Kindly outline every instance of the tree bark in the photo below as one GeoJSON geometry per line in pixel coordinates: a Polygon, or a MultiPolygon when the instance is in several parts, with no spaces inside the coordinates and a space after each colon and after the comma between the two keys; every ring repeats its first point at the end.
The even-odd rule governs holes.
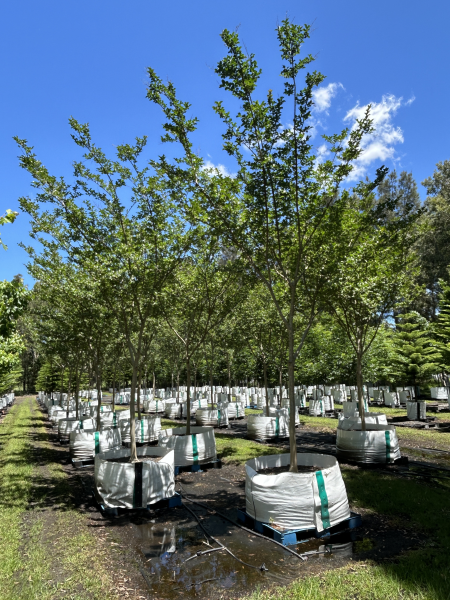
{"type": "Polygon", "coordinates": [[[133,362],[132,377],[131,385],[130,404],[130,463],[138,462],[137,450],[136,447],[135,424],[135,398],[136,388],[137,374],[138,368],[136,362],[138,362],[137,360],[133,362]]]}
{"type": "Polygon", "coordinates": [[[138,419],[141,420],[141,405],[140,401],[141,381],[141,368],[139,368],[137,384],[137,401],[138,415],[138,419]]]}
{"type": "Polygon", "coordinates": [[[266,416],[269,417],[269,411],[270,413],[269,406],[268,388],[267,379],[267,366],[265,356],[263,359],[264,378],[264,382],[266,398],[266,416]]]}
{"type": "Polygon", "coordinates": [[[362,341],[362,332],[358,327],[357,332],[357,341],[356,339],[357,346],[356,350],[357,366],[356,370],[357,380],[358,404],[358,407],[361,420],[361,424],[362,431],[366,431],[365,415],[365,411],[363,397],[363,386],[362,363],[363,354],[362,341]]]}
{"type": "Polygon", "coordinates": [[[78,420],[79,418],[79,370],[77,367],[76,374],[75,393],[76,417],[78,420]]]}
{"type": "Polygon", "coordinates": [[[100,432],[101,420],[101,400],[102,402],[101,395],[101,377],[98,357],[95,365],[96,371],[96,384],[98,402],[97,411],[97,426],[96,430],[100,432]]]}
{"type": "Polygon", "coordinates": [[[71,380],[72,374],[71,370],[69,370],[68,387],[67,401],[66,418],[69,418],[69,406],[70,398],[71,380]]]}
{"type": "Polygon", "coordinates": [[[288,471],[298,473],[297,456],[296,436],[295,425],[295,410],[296,410],[294,393],[295,379],[295,353],[294,346],[293,305],[291,308],[289,319],[288,335],[289,353],[288,370],[289,392],[289,405],[290,409],[289,414],[289,431],[290,453],[290,467],[288,471]]]}
{"type": "Polygon", "coordinates": [[[191,379],[190,366],[190,359],[189,356],[186,360],[187,382],[187,418],[186,431],[186,435],[190,435],[191,421],[190,398],[190,383],[191,379]]]}

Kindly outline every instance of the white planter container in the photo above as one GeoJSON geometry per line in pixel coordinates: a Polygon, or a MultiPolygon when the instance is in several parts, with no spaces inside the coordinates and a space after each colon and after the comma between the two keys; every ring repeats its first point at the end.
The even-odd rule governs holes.
{"type": "Polygon", "coordinates": [[[406,404],[407,412],[407,416],[408,420],[417,421],[415,420],[426,419],[426,401],[422,402],[407,402],[406,404]]]}
{"type": "Polygon", "coordinates": [[[276,411],[281,414],[267,417],[265,416],[252,414],[248,416],[247,429],[247,438],[252,439],[260,439],[264,440],[277,439],[280,437],[289,437],[288,421],[285,414],[280,411],[276,411]]]}
{"type": "MultiPolygon", "coordinates": [[[[283,415],[287,422],[289,423],[290,417],[290,409],[288,408],[282,408],[272,407],[273,406],[269,407],[269,416],[276,417],[277,415],[279,416],[283,415]]],[[[299,424],[299,415],[297,411],[296,412],[295,410],[294,415],[295,424],[299,424]]]]}
{"type": "Polygon", "coordinates": [[[92,430],[78,430],[70,433],[70,450],[72,457],[81,460],[85,460],[93,458],[97,454],[111,450],[119,450],[122,446],[122,441],[119,429],[106,429],[99,432],[92,430]]]}
{"type": "Polygon", "coordinates": [[[166,401],[165,406],[165,416],[170,419],[179,418],[181,418],[182,410],[182,405],[181,403],[171,402],[166,401]]]}
{"type": "MultiPolygon", "coordinates": [[[[341,415],[338,420],[338,429],[350,430],[355,428],[355,426],[361,426],[361,418],[358,416],[346,418],[341,415]]],[[[365,420],[366,424],[379,424],[386,425],[388,424],[386,415],[382,413],[365,413],[365,420]]]]}
{"type": "Polygon", "coordinates": [[[389,406],[394,407],[399,406],[400,404],[398,396],[396,392],[384,392],[384,401],[386,406],[389,406]]]}
{"type": "Polygon", "coordinates": [[[71,432],[77,430],[79,427],[79,420],[73,417],[68,419],[66,418],[60,419],[58,422],[58,437],[60,441],[68,441],[71,432]]]}
{"type": "Polygon", "coordinates": [[[202,464],[210,462],[217,458],[214,431],[213,427],[190,427],[190,436],[186,436],[186,427],[180,427],[160,431],[158,447],[161,447],[174,450],[174,462],[175,466],[185,466],[197,464],[202,464]]]}
{"type": "MultiPolygon", "coordinates": [[[[89,413],[91,417],[95,417],[96,419],[98,412],[98,405],[94,406],[91,405],[89,408],[89,413]]],[[[100,414],[104,414],[112,412],[112,410],[109,406],[107,407],[102,405],[101,407],[100,405],[100,414]]]]}
{"type": "Polygon", "coordinates": [[[244,404],[240,402],[232,402],[227,404],[228,416],[229,420],[230,419],[240,418],[245,416],[245,404],[244,404]]]}
{"type": "Polygon", "coordinates": [[[323,416],[325,413],[325,406],[323,401],[321,397],[320,399],[310,399],[309,404],[309,415],[314,416],[323,416]]]}
{"type": "Polygon", "coordinates": [[[315,529],[322,531],[337,524],[351,516],[345,487],[337,460],[333,457],[319,454],[299,453],[297,457],[298,465],[316,467],[318,471],[307,473],[281,473],[277,475],[258,474],[259,469],[289,465],[289,454],[285,454],[259,457],[246,462],[246,510],[249,515],[260,522],[275,524],[283,529],[315,529]]]}
{"type": "MultiPolygon", "coordinates": [[[[158,440],[161,429],[161,419],[157,417],[142,416],[140,420],[136,418],[135,421],[135,435],[137,443],[148,443],[158,440]]],[[[131,432],[130,419],[124,419],[119,421],[119,426],[123,443],[131,443],[131,432]]]]}
{"type": "Polygon", "coordinates": [[[344,417],[348,418],[349,417],[354,417],[359,415],[358,404],[357,402],[349,402],[345,401],[344,403],[343,401],[343,413],[344,417]]]}
{"type": "Polygon", "coordinates": [[[431,393],[431,398],[439,400],[449,400],[449,388],[447,387],[433,387],[429,389],[431,393]]]}
{"type": "Polygon", "coordinates": [[[397,437],[395,427],[391,425],[371,424],[366,424],[366,431],[361,431],[361,425],[356,424],[352,430],[337,429],[337,440],[336,445],[338,458],[363,463],[392,463],[401,456],[397,437]]]}
{"type": "Polygon", "coordinates": [[[100,421],[100,426],[101,428],[106,427],[118,427],[119,425],[119,420],[118,415],[116,412],[108,411],[110,412],[103,413],[101,414],[100,421]]]}
{"type": "Polygon", "coordinates": [[[228,425],[228,412],[226,407],[221,408],[213,409],[198,409],[195,416],[196,420],[196,425],[201,427],[206,426],[211,426],[215,427],[224,426],[228,425]]]}
{"type": "Polygon", "coordinates": [[[69,411],[68,416],[66,411],[65,410],[61,412],[60,411],[56,412],[51,418],[50,421],[51,421],[53,425],[58,425],[59,420],[63,419],[72,418],[76,417],[76,413],[73,411],[69,411]]]}
{"type": "Polygon", "coordinates": [[[164,413],[165,411],[165,400],[161,400],[161,399],[156,398],[153,400],[148,400],[144,401],[144,410],[149,413],[164,413]]]}
{"type": "MultiPolygon", "coordinates": [[[[199,408],[208,408],[208,403],[206,399],[198,399],[200,400],[191,401],[191,416],[194,416],[199,408]]],[[[182,403],[182,416],[183,418],[187,418],[187,402],[183,402],[185,403],[182,403]]]]}
{"type": "Polygon", "coordinates": [[[98,493],[102,498],[105,506],[111,508],[125,508],[129,509],[144,507],[173,496],[175,492],[174,475],[174,451],[156,447],[143,447],[137,449],[138,457],[143,459],[147,456],[159,456],[163,458],[158,462],[123,463],[111,462],[111,459],[130,457],[130,449],[114,450],[99,454],[95,457],[95,482],[98,493]]]}

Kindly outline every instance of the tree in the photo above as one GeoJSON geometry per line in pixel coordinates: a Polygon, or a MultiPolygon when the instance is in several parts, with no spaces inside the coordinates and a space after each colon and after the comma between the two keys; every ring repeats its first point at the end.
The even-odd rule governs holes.
{"type": "Polygon", "coordinates": [[[0,393],[5,392],[19,382],[22,373],[21,364],[21,354],[25,349],[25,345],[22,337],[17,330],[17,323],[19,318],[26,309],[29,299],[29,291],[23,283],[22,276],[18,275],[10,282],[5,280],[0,282],[0,393]]]}
{"type": "MultiPolygon", "coordinates": [[[[0,215],[0,225],[3,225],[9,223],[13,223],[18,215],[18,212],[12,211],[8,208],[5,213],[2,215],[0,215]]],[[[2,241],[0,236],[0,238],[0,244],[6,251],[7,247],[2,241]]]]}
{"type": "Polygon", "coordinates": [[[346,213],[344,238],[351,250],[338,267],[338,276],[327,300],[328,306],[347,335],[355,353],[359,410],[364,431],[365,423],[363,396],[363,360],[387,316],[398,303],[401,298],[407,296],[411,288],[412,270],[412,258],[409,251],[411,238],[411,228],[417,215],[413,209],[414,203],[400,203],[401,197],[390,197],[383,202],[376,203],[373,194],[359,196],[355,194],[353,198],[353,208],[346,213]]]}
{"type": "Polygon", "coordinates": [[[433,330],[428,321],[416,312],[412,312],[402,315],[397,326],[397,332],[395,337],[396,357],[395,361],[398,365],[400,377],[399,376],[400,383],[404,385],[412,383],[415,387],[429,383],[432,375],[439,372],[441,354],[440,353],[434,342],[433,330]]]}
{"type": "Polygon", "coordinates": [[[416,250],[419,256],[420,268],[419,283],[425,287],[426,292],[421,298],[421,302],[418,306],[418,310],[427,318],[436,321],[438,312],[439,295],[441,291],[440,280],[446,283],[450,282],[448,267],[450,263],[450,159],[438,163],[433,175],[422,182],[426,189],[428,196],[424,204],[425,212],[421,220],[421,232],[416,244],[416,250]]]}
{"type": "MultiPolygon", "coordinates": [[[[152,69],[148,69],[149,79],[148,97],[162,108],[166,118],[164,142],[180,142],[184,156],[172,163],[162,156],[158,166],[166,176],[173,195],[190,203],[190,218],[195,222],[204,221],[224,240],[226,246],[235,250],[246,266],[267,288],[285,329],[288,342],[288,365],[290,408],[292,415],[295,411],[294,388],[295,362],[299,356],[308,332],[321,308],[322,299],[343,252],[340,236],[340,219],[350,195],[346,190],[338,191],[351,172],[355,161],[361,153],[361,138],[372,129],[368,110],[351,131],[345,130],[335,135],[323,136],[332,158],[321,163],[317,160],[311,140],[312,126],[311,111],[314,105],[314,91],[325,79],[317,70],[305,75],[304,88],[300,85],[299,74],[315,60],[311,55],[299,58],[303,44],[309,38],[310,26],[301,27],[286,20],[276,29],[283,66],[280,73],[284,81],[284,92],[277,98],[271,88],[262,99],[255,97],[261,72],[253,55],[246,56],[241,48],[237,34],[224,30],[221,35],[229,54],[216,67],[222,87],[236,99],[241,108],[234,119],[221,101],[215,104],[215,111],[225,124],[224,149],[237,163],[237,174],[233,178],[215,169],[205,169],[205,163],[193,150],[191,136],[198,124],[197,119],[186,117],[191,105],[178,99],[172,82],[165,85],[152,69]],[[289,101],[290,113],[285,109],[289,101]]],[[[290,470],[297,472],[297,455],[294,419],[290,421],[290,470]]],[[[384,172],[379,171],[376,182],[382,179],[384,172]]],[[[366,183],[367,189],[373,189],[373,184],[366,183]]]]}

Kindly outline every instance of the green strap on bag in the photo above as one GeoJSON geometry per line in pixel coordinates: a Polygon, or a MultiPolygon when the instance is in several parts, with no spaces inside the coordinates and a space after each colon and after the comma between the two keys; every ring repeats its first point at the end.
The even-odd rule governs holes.
{"type": "Polygon", "coordinates": [[[141,419],[140,426],[141,424],[141,443],[145,442],[144,441],[144,419],[141,419]]]}
{"type": "Polygon", "coordinates": [[[319,496],[321,503],[321,516],[322,522],[324,529],[330,528],[330,519],[329,510],[328,497],[326,492],[324,480],[323,475],[321,470],[316,473],[316,478],[319,492],[319,496]]]}
{"type": "Polygon", "coordinates": [[[199,457],[198,455],[197,436],[196,434],[192,434],[191,436],[192,440],[193,450],[193,458],[194,464],[198,464],[199,457]]]}
{"type": "Polygon", "coordinates": [[[279,429],[280,431],[279,424],[279,417],[277,414],[276,418],[275,433],[276,438],[277,437],[279,437],[279,429]]]}
{"type": "Polygon", "coordinates": [[[99,432],[95,432],[95,454],[97,455],[99,452],[99,432]]]}
{"type": "Polygon", "coordinates": [[[386,462],[391,462],[391,450],[390,431],[388,430],[385,431],[386,449],[386,462]]]}
{"type": "Polygon", "coordinates": [[[83,422],[81,419],[79,422],[79,428],[82,429],[83,429],[83,422]]]}

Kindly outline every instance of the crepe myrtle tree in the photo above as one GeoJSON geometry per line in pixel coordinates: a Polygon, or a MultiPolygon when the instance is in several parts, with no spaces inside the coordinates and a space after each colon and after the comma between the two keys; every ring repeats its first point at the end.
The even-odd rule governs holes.
{"type": "Polygon", "coordinates": [[[205,230],[203,235],[198,237],[195,245],[181,267],[178,269],[176,279],[173,286],[167,290],[164,310],[165,320],[180,342],[183,349],[186,372],[187,398],[187,416],[186,435],[190,435],[190,394],[192,361],[204,343],[210,331],[214,331],[239,304],[246,293],[239,261],[226,259],[216,238],[210,237],[205,230]]]}
{"type": "Polygon", "coordinates": [[[85,272],[101,291],[99,298],[102,314],[110,313],[116,316],[125,339],[132,369],[130,410],[131,418],[131,462],[138,461],[134,427],[135,413],[135,397],[146,326],[150,318],[156,315],[162,293],[189,249],[191,226],[181,218],[172,200],[165,192],[159,175],[149,161],[143,159],[142,155],[147,141],[146,137],[136,139],[135,144],[117,145],[115,157],[111,159],[92,141],[89,126],[71,118],[72,137],[83,153],[82,160],[74,161],[72,182],[53,176],[37,157],[26,140],[15,138],[21,150],[20,165],[32,175],[32,187],[37,190],[35,198],[23,197],[19,201],[23,209],[31,215],[32,235],[47,234],[62,254],[66,255],[85,272]]]}
{"type": "Polygon", "coordinates": [[[414,224],[420,214],[411,203],[403,203],[399,211],[399,197],[388,198],[382,202],[376,202],[372,194],[355,194],[346,213],[341,238],[350,250],[337,266],[336,276],[333,280],[326,302],[341,326],[347,334],[356,356],[356,375],[359,409],[363,430],[365,430],[365,411],[363,401],[363,359],[370,348],[381,326],[395,306],[399,305],[404,298],[410,299],[415,277],[414,256],[410,251],[414,238],[414,224]],[[388,212],[389,218],[384,218],[388,212]]]}
{"type": "MultiPolygon", "coordinates": [[[[220,79],[220,87],[233,96],[240,107],[235,115],[219,100],[213,107],[225,125],[223,149],[236,161],[236,173],[233,177],[213,168],[206,168],[203,159],[194,152],[191,136],[198,126],[198,119],[188,116],[191,104],[178,99],[174,85],[162,82],[153,69],[149,69],[148,98],[162,108],[166,118],[163,142],[179,142],[183,150],[183,156],[173,162],[161,156],[158,169],[164,173],[174,197],[187,199],[191,222],[204,222],[238,253],[240,258],[265,286],[285,328],[288,342],[288,369],[290,409],[294,413],[294,369],[309,330],[322,307],[340,260],[346,252],[341,236],[341,221],[351,195],[348,189],[341,190],[362,151],[361,141],[371,130],[370,107],[350,131],[345,129],[336,135],[322,135],[331,159],[319,162],[312,143],[314,92],[325,79],[318,71],[307,72],[302,81],[301,75],[315,59],[310,55],[299,57],[304,43],[309,37],[310,25],[298,26],[286,18],[277,29],[282,65],[283,91],[278,95],[271,89],[260,94],[257,90],[261,72],[253,54],[246,55],[242,50],[237,33],[225,30],[220,34],[228,53],[217,65],[216,72],[220,79]]],[[[294,419],[290,419],[290,471],[297,472],[297,456],[294,419]]],[[[384,171],[379,170],[375,181],[360,185],[371,191],[383,179],[384,171]]]]}

